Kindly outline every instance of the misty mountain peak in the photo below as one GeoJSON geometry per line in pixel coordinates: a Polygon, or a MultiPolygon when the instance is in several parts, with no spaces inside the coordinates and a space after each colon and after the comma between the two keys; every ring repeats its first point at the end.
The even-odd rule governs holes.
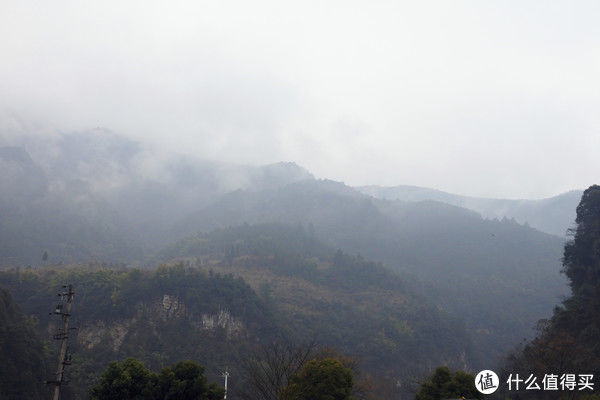
{"type": "Polygon", "coordinates": [[[281,183],[289,183],[306,180],[313,180],[314,176],[306,169],[293,162],[279,162],[266,165],[261,168],[263,175],[265,179],[281,183]]]}

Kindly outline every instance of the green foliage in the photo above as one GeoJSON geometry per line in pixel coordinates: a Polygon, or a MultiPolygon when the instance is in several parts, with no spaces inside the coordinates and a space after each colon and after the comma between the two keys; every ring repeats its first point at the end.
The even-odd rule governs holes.
{"type": "Polygon", "coordinates": [[[190,400],[199,400],[203,399],[210,400],[222,400],[225,390],[214,384],[208,384],[204,372],[204,368],[198,364],[188,360],[176,364],[172,366],[163,368],[158,377],[157,394],[157,399],[190,400]]]}
{"type": "Polygon", "coordinates": [[[129,358],[122,363],[112,362],[103,374],[99,383],[90,390],[90,398],[93,400],[140,400],[150,398],[154,393],[154,387],[156,383],[156,376],[146,369],[142,363],[134,358],[129,358]]]}
{"type": "Polygon", "coordinates": [[[204,375],[204,368],[194,361],[184,361],[168,367],[163,368],[159,375],[147,370],[142,363],[134,358],[128,358],[123,363],[112,362],[103,374],[98,384],[90,389],[90,400],[165,400],[177,399],[186,400],[219,400],[223,398],[224,389],[218,387],[214,384],[208,384],[207,379],[204,375]]]}
{"type": "Polygon", "coordinates": [[[241,224],[245,221],[313,224],[316,237],[322,239],[326,245],[383,262],[389,269],[402,272],[404,277],[413,276],[418,279],[406,279],[406,287],[421,295],[424,299],[463,319],[482,359],[474,364],[482,366],[489,360],[501,355],[525,337],[531,337],[534,332],[529,322],[551,312],[557,297],[566,293],[566,283],[559,274],[562,239],[519,224],[513,220],[486,220],[475,212],[433,201],[409,203],[379,200],[364,196],[344,184],[328,181],[307,181],[295,183],[273,191],[235,191],[176,225],[179,232],[195,232],[199,229],[210,229],[241,224]]]}
{"type": "Polygon", "coordinates": [[[456,371],[453,375],[448,367],[440,366],[435,371],[431,378],[421,384],[420,388],[414,400],[436,400],[456,398],[483,399],[483,395],[477,390],[474,384],[474,376],[462,371],[456,371]]]}
{"type": "MultiPolygon", "coordinates": [[[[57,344],[50,340],[48,333],[55,330],[48,315],[57,291],[63,283],[73,283],[76,293],[73,309],[73,326],[78,327],[69,343],[73,354],[73,364],[66,369],[71,382],[65,389],[75,398],[84,397],[91,382],[95,381],[103,367],[113,360],[132,356],[138,358],[155,371],[180,359],[193,358],[207,365],[220,365],[233,362],[239,354],[247,353],[254,342],[265,340],[279,333],[279,327],[272,314],[270,306],[264,303],[244,281],[229,274],[210,273],[178,264],[171,266],[163,266],[153,270],[103,268],[99,266],[52,268],[33,270],[0,271],[0,283],[11,287],[26,313],[37,317],[42,323],[39,329],[41,336],[46,339],[54,360],[57,344]],[[177,307],[163,303],[165,295],[177,302],[177,307]],[[214,325],[203,325],[206,319],[214,325]]],[[[17,347],[7,348],[11,359],[20,360],[17,347]]],[[[14,341],[32,340],[36,335],[25,336],[15,334],[14,341]]],[[[28,365],[40,366],[40,362],[35,361],[28,365]]],[[[39,377],[39,383],[49,377],[39,377]]]]}
{"type": "Polygon", "coordinates": [[[594,185],[589,188],[585,191],[577,208],[576,227],[573,240],[565,245],[563,263],[565,273],[569,279],[574,296],[590,296],[595,288],[600,282],[600,186],[594,185]]]}
{"type": "MultiPolygon", "coordinates": [[[[71,390],[79,395],[111,360],[134,356],[154,371],[180,359],[192,358],[211,368],[217,365],[234,365],[237,358],[250,354],[258,346],[283,337],[298,344],[317,340],[320,345],[335,347],[349,356],[361,360],[361,367],[390,390],[390,396],[399,396],[396,380],[402,380],[404,395],[417,390],[409,385],[410,377],[423,373],[425,366],[451,362],[458,366],[463,355],[470,364],[472,357],[471,341],[462,322],[417,296],[407,288],[406,280],[377,263],[320,245],[315,247],[278,242],[283,239],[297,238],[299,243],[312,243],[312,239],[298,227],[243,225],[236,237],[236,227],[187,241],[194,251],[182,254],[183,262],[146,269],[92,266],[0,272],[0,282],[12,287],[27,313],[38,315],[41,321],[48,321],[48,299],[54,298],[56,289],[66,282],[73,283],[77,294],[74,306],[75,324],[80,327],[73,345],[73,365],[69,367],[71,390]],[[219,323],[232,317],[232,324],[219,323]],[[196,247],[196,240],[205,243],[196,247]],[[262,238],[253,242],[252,237],[262,238]]],[[[235,386],[244,382],[233,380],[231,390],[232,397],[236,392],[235,386]]],[[[48,332],[48,323],[39,328],[48,332]]]]}
{"type": "Polygon", "coordinates": [[[314,236],[307,233],[301,224],[293,228],[283,224],[260,224],[252,225],[245,224],[238,226],[215,230],[208,233],[202,233],[181,239],[158,252],[153,258],[153,262],[168,262],[181,257],[193,257],[225,260],[228,263],[237,257],[244,255],[250,255],[256,258],[265,259],[273,257],[285,260],[294,254],[299,259],[313,257],[325,257],[330,253],[330,249],[324,245],[314,236]]]}
{"type": "Polygon", "coordinates": [[[350,400],[353,386],[353,371],[345,367],[340,361],[334,358],[327,358],[319,360],[312,360],[307,363],[297,375],[293,376],[288,386],[284,389],[280,400],[350,400]]]}

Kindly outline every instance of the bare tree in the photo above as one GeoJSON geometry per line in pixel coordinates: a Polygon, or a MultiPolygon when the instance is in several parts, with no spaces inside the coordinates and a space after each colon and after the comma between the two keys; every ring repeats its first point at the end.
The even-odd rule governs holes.
{"type": "Polygon", "coordinates": [[[242,361],[243,377],[245,384],[240,395],[241,399],[252,400],[279,400],[283,388],[287,386],[290,379],[299,372],[306,363],[315,355],[316,347],[315,343],[311,342],[301,345],[293,344],[288,341],[279,341],[270,344],[261,346],[251,357],[247,358],[242,361]]]}
{"type": "Polygon", "coordinates": [[[310,360],[332,358],[340,361],[345,367],[350,369],[354,376],[354,382],[352,396],[358,400],[366,400],[373,399],[374,384],[370,378],[362,373],[358,366],[358,361],[341,353],[334,348],[319,348],[314,341],[303,344],[297,344],[284,340],[261,346],[252,356],[242,360],[242,378],[244,382],[244,386],[239,395],[243,400],[281,400],[284,389],[289,383],[292,377],[298,374],[310,360]]]}

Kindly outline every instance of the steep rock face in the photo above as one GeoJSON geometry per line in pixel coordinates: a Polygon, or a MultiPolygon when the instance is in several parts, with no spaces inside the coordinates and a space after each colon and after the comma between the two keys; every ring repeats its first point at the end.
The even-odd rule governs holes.
{"type": "Polygon", "coordinates": [[[166,323],[179,320],[187,322],[192,326],[196,328],[198,333],[209,333],[214,336],[222,332],[225,340],[232,340],[242,337],[246,334],[246,328],[241,319],[235,317],[227,309],[222,309],[215,313],[200,313],[190,312],[185,303],[176,295],[164,293],[162,297],[150,302],[139,302],[135,307],[136,311],[134,317],[127,319],[122,319],[111,322],[98,320],[81,328],[77,335],[77,341],[79,345],[88,350],[92,350],[104,341],[113,352],[118,352],[130,333],[138,328],[140,324],[148,325],[151,329],[152,336],[160,337],[160,326],[166,323]]]}
{"type": "Polygon", "coordinates": [[[172,295],[164,294],[162,299],[160,311],[161,316],[166,320],[178,317],[185,316],[185,304],[176,296],[172,295]]]}
{"type": "Polygon", "coordinates": [[[118,352],[126,337],[130,328],[134,321],[128,320],[118,321],[107,325],[104,321],[98,321],[94,324],[81,329],[77,337],[77,341],[79,345],[89,350],[92,350],[104,340],[108,340],[110,348],[114,351],[118,352]]]}
{"type": "MultiPolygon", "coordinates": [[[[47,345],[51,360],[50,365],[55,365],[59,344],[51,338],[58,332],[61,319],[47,315],[51,299],[55,298],[57,290],[63,282],[71,283],[77,293],[73,307],[72,327],[80,328],[70,333],[69,348],[73,361],[68,370],[72,399],[86,399],[89,387],[93,385],[110,362],[131,357],[139,358],[152,371],[159,371],[167,365],[184,360],[194,360],[210,369],[222,365],[230,365],[242,355],[251,354],[252,348],[278,334],[277,322],[269,307],[244,280],[229,274],[216,273],[181,264],[165,265],[152,269],[113,267],[107,268],[97,265],[53,267],[36,270],[0,270],[0,285],[11,287],[27,316],[32,314],[39,322],[39,334],[47,345]]],[[[0,322],[0,332],[6,327],[0,322]]],[[[43,375],[37,381],[49,378],[43,375]]],[[[32,337],[23,337],[28,342],[32,337]]],[[[2,309],[0,297],[0,318],[2,309]]]]}
{"type": "Polygon", "coordinates": [[[202,314],[202,320],[201,329],[212,331],[218,328],[224,329],[226,336],[228,340],[241,336],[244,331],[244,326],[241,320],[235,318],[226,310],[221,310],[215,314],[202,314]]]}

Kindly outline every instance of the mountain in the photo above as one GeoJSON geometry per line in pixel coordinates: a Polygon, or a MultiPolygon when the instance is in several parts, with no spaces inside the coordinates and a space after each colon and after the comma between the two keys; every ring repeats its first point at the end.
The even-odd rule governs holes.
{"type": "Polygon", "coordinates": [[[549,198],[538,200],[517,200],[482,198],[457,195],[433,189],[413,186],[396,186],[392,187],[370,186],[356,187],[361,192],[380,199],[395,200],[414,202],[429,200],[433,200],[476,211],[484,217],[492,219],[513,218],[521,224],[527,224],[541,231],[562,237],[565,237],[575,218],[575,208],[583,192],[579,190],[574,190],[549,198]]]}
{"type": "Polygon", "coordinates": [[[0,266],[21,265],[40,265],[45,251],[51,263],[85,261],[132,262],[143,259],[144,254],[166,244],[169,239],[166,235],[174,222],[232,190],[243,189],[261,190],[275,188],[289,183],[313,178],[309,172],[293,163],[279,163],[263,166],[241,166],[167,154],[143,147],[138,143],[104,130],[98,130],[59,135],[55,137],[25,138],[0,148],[0,266]]]}
{"type": "MultiPolygon", "coordinates": [[[[338,182],[316,179],[307,171],[293,163],[282,163],[259,167],[233,165],[162,153],[103,130],[5,143],[0,150],[3,173],[0,180],[0,266],[53,264],[81,262],[101,262],[142,265],[156,261],[155,253],[166,246],[191,235],[243,224],[279,223],[296,226],[301,225],[325,246],[382,262],[384,267],[401,274],[410,290],[446,312],[463,320],[474,344],[473,365],[488,365],[509,347],[532,335],[532,322],[552,312],[552,307],[566,291],[565,280],[559,274],[563,239],[540,231],[510,218],[492,219],[481,216],[481,212],[449,204],[451,195],[435,192],[437,201],[423,200],[425,189],[413,190],[407,201],[378,198],[338,182]]],[[[553,224],[561,225],[563,205],[577,194],[573,193],[547,201],[524,202],[519,207],[509,201],[510,209],[542,217],[553,224]]],[[[500,210],[503,200],[483,200],[481,204],[488,204],[491,210],[500,210]]]]}
{"type": "Polygon", "coordinates": [[[187,238],[165,248],[157,257],[172,262],[143,270],[76,266],[0,272],[0,283],[11,288],[25,311],[39,318],[41,333],[51,332],[54,325],[46,312],[60,283],[73,283],[77,295],[73,308],[73,320],[78,329],[71,343],[73,363],[67,370],[72,381],[69,398],[81,398],[110,360],[134,356],[154,370],[178,360],[191,358],[206,366],[210,378],[215,381],[221,368],[229,365],[232,376],[230,395],[235,396],[237,387],[243,386],[241,364],[259,347],[281,339],[298,344],[314,341],[321,346],[334,348],[356,359],[378,385],[393,388],[398,395],[412,392],[414,378],[426,374],[429,368],[442,363],[458,368],[470,368],[474,357],[472,342],[461,321],[431,304],[407,288],[404,279],[379,264],[329,248],[300,227],[280,225],[243,225],[187,238]]]}
{"type": "Polygon", "coordinates": [[[100,260],[122,261],[141,256],[140,247],[135,238],[125,237],[126,225],[110,207],[106,202],[74,188],[76,184],[60,190],[55,187],[56,181],[49,179],[47,174],[21,149],[0,148],[0,166],[2,170],[0,177],[0,266],[31,265],[38,265],[43,262],[42,257],[45,252],[48,256],[48,263],[100,260]],[[12,158],[6,155],[21,154],[23,158],[12,158]]]}
{"type": "MultiPolygon", "coordinates": [[[[14,270],[0,272],[0,282],[11,289],[25,313],[39,320],[39,335],[47,339],[46,344],[54,358],[58,352],[56,342],[51,340],[58,327],[56,316],[47,315],[55,306],[56,294],[64,283],[72,283],[76,294],[73,304],[71,324],[74,328],[69,341],[72,364],[66,368],[66,378],[71,383],[63,388],[63,399],[85,399],[89,389],[110,362],[132,356],[140,359],[154,371],[178,361],[193,359],[210,368],[210,380],[217,381],[221,366],[236,364],[239,355],[249,354],[251,348],[258,343],[267,343],[278,335],[280,330],[271,310],[241,278],[183,267],[179,265],[158,267],[150,271],[94,266],[72,266],[59,268],[42,268],[35,270],[14,270]]],[[[235,394],[235,383],[231,387],[235,394]]]]}
{"type": "Polygon", "coordinates": [[[472,211],[438,202],[405,202],[374,199],[340,183],[329,181],[302,181],[269,191],[236,191],[180,221],[173,229],[172,236],[247,223],[281,222],[304,225],[327,245],[382,261],[387,268],[410,276],[415,287],[429,300],[464,319],[487,363],[516,343],[533,334],[533,321],[551,312],[556,300],[566,292],[565,280],[559,275],[562,240],[510,220],[487,220],[472,211]]]}

